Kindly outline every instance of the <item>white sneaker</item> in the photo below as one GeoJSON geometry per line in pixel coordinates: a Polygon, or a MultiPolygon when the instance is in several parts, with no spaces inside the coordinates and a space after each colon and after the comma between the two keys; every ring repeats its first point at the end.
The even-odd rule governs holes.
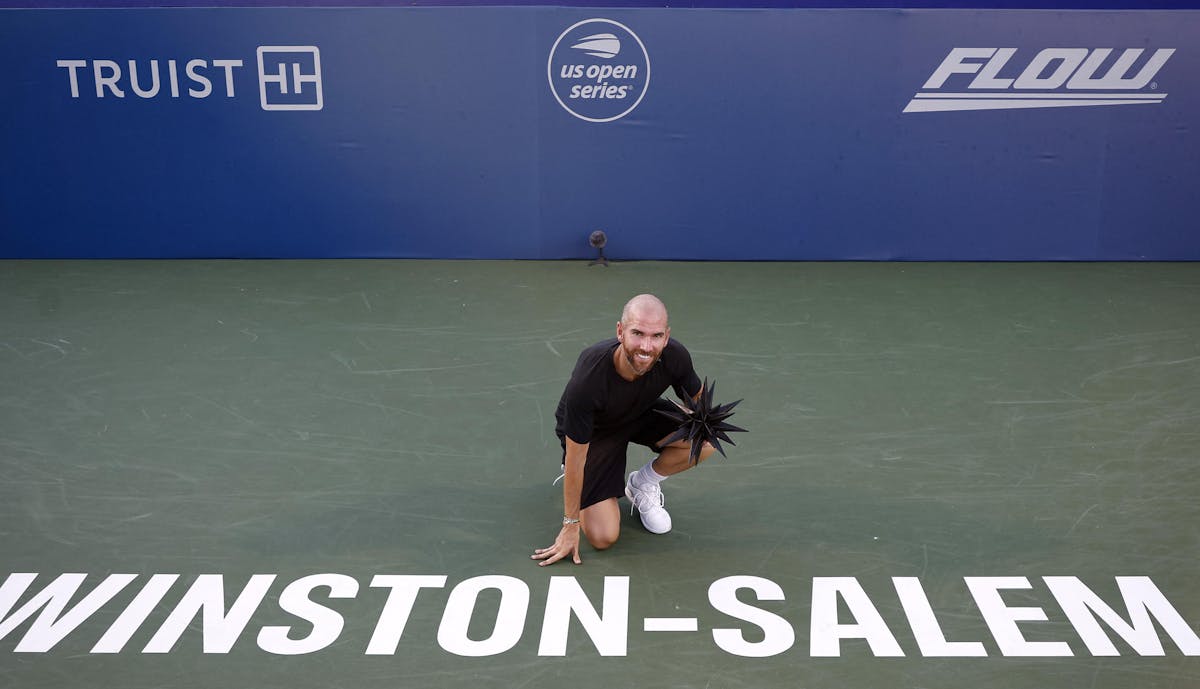
{"type": "Polygon", "coordinates": [[[628,475],[625,491],[626,497],[632,502],[631,515],[634,508],[640,513],[640,518],[645,528],[649,531],[656,534],[663,534],[669,532],[672,526],[671,517],[664,507],[665,500],[659,485],[653,483],[643,486],[635,485],[636,470],[628,475]]]}

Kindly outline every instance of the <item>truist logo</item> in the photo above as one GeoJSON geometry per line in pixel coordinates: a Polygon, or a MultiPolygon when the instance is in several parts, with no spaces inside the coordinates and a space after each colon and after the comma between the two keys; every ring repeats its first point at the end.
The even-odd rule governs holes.
{"type": "Polygon", "coordinates": [[[1160,48],[1147,55],[1145,49],[1126,49],[1117,54],[1113,48],[1044,48],[1026,63],[1014,58],[1019,51],[1015,48],[953,48],[902,112],[921,112],[1094,106],[1161,103],[1169,94],[1159,91],[1154,78],[1176,49],[1160,48]]]}
{"type": "MultiPolygon", "coordinates": [[[[99,101],[105,99],[153,99],[203,99],[222,94],[228,99],[236,98],[239,82],[245,90],[247,83],[243,71],[247,61],[240,59],[137,59],[121,60],[92,58],[88,59],[58,59],[55,65],[65,70],[70,96],[73,100],[99,101]]],[[[320,53],[318,46],[265,46],[257,46],[257,76],[260,106],[266,111],[318,111],[324,107],[320,53]]]]}

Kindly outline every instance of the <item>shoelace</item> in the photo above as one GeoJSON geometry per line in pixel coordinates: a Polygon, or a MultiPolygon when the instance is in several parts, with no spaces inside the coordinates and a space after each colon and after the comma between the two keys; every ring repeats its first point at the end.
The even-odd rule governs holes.
{"type": "Polygon", "coordinates": [[[632,491],[634,495],[631,506],[631,516],[634,512],[634,508],[640,511],[645,511],[643,504],[648,508],[665,506],[665,497],[660,487],[656,484],[652,484],[646,487],[636,487],[631,485],[632,491]]]}

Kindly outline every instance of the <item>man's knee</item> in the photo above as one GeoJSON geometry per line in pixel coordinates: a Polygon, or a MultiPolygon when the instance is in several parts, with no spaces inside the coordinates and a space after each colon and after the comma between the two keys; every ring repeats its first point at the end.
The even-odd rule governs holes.
{"type": "Polygon", "coordinates": [[[595,550],[602,551],[608,549],[614,545],[617,540],[617,537],[598,537],[594,538],[589,536],[589,542],[595,550]]]}
{"type": "Polygon", "coordinates": [[[597,550],[603,550],[612,546],[617,540],[620,530],[620,511],[617,504],[617,498],[613,497],[588,507],[583,510],[581,514],[583,521],[583,532],[589,543],[597,550]]]}
{"type": "Polygon", "coordinates": [[[613,546],[619,538],[619,528],[589,528],[584,530],[588,541],[596,550],[605,550],[613,546]]]}
{"type": "MultiPolygon", "coordinates": [[[[700,449],[699,456],[699,461],[703,461],[713,454],[716,450],[715,446],[705,440],[700,449]]],[[[686,440],[679,440],[662,447],[663,450],[668,449],[686,450],[690,451],[691,446],[691,442],[686,440]]]]}

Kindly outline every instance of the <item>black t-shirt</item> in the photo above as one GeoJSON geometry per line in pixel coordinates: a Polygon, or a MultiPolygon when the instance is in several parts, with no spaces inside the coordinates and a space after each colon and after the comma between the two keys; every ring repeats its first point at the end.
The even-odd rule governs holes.
{"type": "Polygon", "coordinates": [[[590,346],[582,352],[560,400],[556,413],[556,433],[561,438],[565,436],[580,444],[589,443],[594,433],[603,434],[633,423],[649,410],[669,386],[680,396],[693,396],[701,389],[701,382],[694,370],[691,356],[685,347],[675,339],[668,340],[660,358],[647,373],[630,382],[619,376],[613,361],[613,352],[620,344],[615,337],[590,346]]]}

